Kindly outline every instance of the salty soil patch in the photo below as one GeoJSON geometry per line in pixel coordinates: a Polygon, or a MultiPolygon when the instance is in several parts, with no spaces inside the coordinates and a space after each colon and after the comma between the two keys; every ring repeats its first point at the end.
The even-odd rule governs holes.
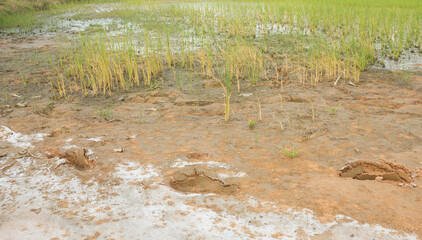
{"type": "Polygon", "coordinates": [[[340,170],[340,177],[352,178],[360,180],[371,180],[390,181],[404,183],[409,184],[413,183],[412,175],[410,171],[402,165],[386,161],[379,163],[372,162],[366,161],[356,161],[348,164],[340,170]]]}
{"type": "Polygon", "coordinates": [[[0,126],[0,141],[8,142],[9,143],[16,147],[23,148],[33,148],[32,142],[38,142],[43,140],[43,137],[47,134],[38,133],[36,134],[26,135],[12,131],[11,129],[5,126],[0,126]]]}
{"type": "Polygon", "coordinates": [[[221,180],[211,172],[207,172],[196,167],[186,167],[181,170],[176,172],[173,176],[170,182],[171,187],[176,190],[184,192],[199,193],[207,193],[228,194],[232,194],[240,188],[234,184],[228,184],[221,180]]]}

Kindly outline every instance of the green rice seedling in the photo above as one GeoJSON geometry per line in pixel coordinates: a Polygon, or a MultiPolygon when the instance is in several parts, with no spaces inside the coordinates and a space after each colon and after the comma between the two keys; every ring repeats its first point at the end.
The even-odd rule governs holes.
{"type": "Polygon", "coordinates": [[[198,61],[200,65],[202,76],[203,77],[205,77],[206,73],[206,51],[202,49],[200,50],[199,50],[197,54],[198,56],[198,61]]]}
{"type": "Polygon", "coordinates": [[[28,87],[27,86],[28,81],[26,76],[21,70],[20,73],[22,80],[24,88],[28,87]]]}
{"type": "Polygon", "coordinates": [[[226,76],[223,88],[224,89],[225,99],[225,121],[227,121],[229,120],[230,112],[230,105],[231,87],[231,73],[229,69],[228,72],[227,71],[226,76]]]}
{"type": "Polygon", "coordinates": [[[176,85],[180,88],[178,89],[183,90],[183,88],[184,76],[180,73],[178,73],[175,69],[174,67],[173,70],[173,76],[176,82],[176,85]]]}
{"type": "Polygon", "coordinates": [[[252,85],[255,85],[258,81],[260,74],[264,68],[263,61],[264,63],[262,54],[258,48],[252,44],[246,41],[242,40],[238,40],[233,43],[235,44],[229,43],[226,49],[221,49],[224,61],[226,61],[226,65],[231,69],[231,77],[236,79],[237,85],[238,93],[240,93],[240,78],[247,78],[252,85]]]}
{"type": "Polygon", "coordinates": [[[7,85],[7,80],[4,78],[3,77],[1,82],[2,84],[2,88],[1,86],[3,98],[2,100],[4,104],[4,106],[8,105],[8,94],[9,96],[7,85]]]}
{"type": "Polygon", "coordinates": [[[20,28],[22,32],[29,32],[32,28],[40,25],[45,16],[45,14],[37,14],[34,10],[30,10],[25,12],[20,12],[8,14],[1,14],[0,12],[0,29],[11,28],[16,28],[16,27],[20,28]]]}
{"type": "Polygon", "coordinates": [[[409,87],[410,83],[410,72],[408,71],[403,71],[399,72],[399,78],[401,82],[402,85],[403,83],[403,86],[408,87],[409,87]]]}
{"type": "Polygon", "coordinates": [[[223,89],[224,94],[225,110],[225,121],[228,121],[230,116],[230,106],[231,88],[231,83],[232,85],[231,76],[231,71],[228,67],[225,71],[226,72],[222,74],[223,76],[225,75],[224,81],[217,79],[220,83],[223,89]]]}
{"type": "Polygon", "coordinates": [[[189,74],[189,87],[191,94],[193,91],[193,78],[191,74],[189,74]]]}
{"type": "MultiPolygon", "coordinates": [[[[76,46],[65,50],[59,54],[59,65],[53,68],[60,74],[55,87],[58,88],[61,95],[66,95],[67,91],[71,92],[81,90],[85,96],[90,92],[94,95],[101,94],[110,94],[114,91],[121,91],[131,87],[140,86],[138,63],[135,48],[132,42],[127,38],[122,37],[113,39],[104,35],[92,38],[81,34],[76,40],[76,46]]],[[[51,64],[54,65],[51,60],[51,64]]]]}
{"type": "Polygon", "coordinates": [[[166,43],[167,49],[166,60],[169,68],[171,68],[173,61],[173,56],[170,44],[170,38],[168,32],[166,35],[166,43]]]}
{"type": "Polygon", "coordinates": [[[214,57],[210,43],[207,43],[206,48],[206,74],[208,78],[212,78],[213,77],[213,73],[214,57]]]}
{"type": "Polygon", "coordinates": [[[259,111],[258,112],[259,120],[262,121],[262,112],[261,103],[258,97],[257,96],[258,105],[258,109],[259,111]]]}

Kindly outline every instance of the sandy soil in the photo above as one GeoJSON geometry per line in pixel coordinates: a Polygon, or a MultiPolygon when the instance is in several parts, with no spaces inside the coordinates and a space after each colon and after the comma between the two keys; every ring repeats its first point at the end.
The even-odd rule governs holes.
{"type": "Polygon", "coordinates": [[[187,84],[180,91],[171,75],[164,73],[165,88],[153,91],[141,90],[108,97],[81,97],[72,94],[69,99],[56,101],[53,107],[47,79],[52,69],[39,56],[55,53],[54,40],[47,38],[17,39],[7,37],[0,40],[0,77],[8,87],[7,105],[3,95],[0,111],[0,234],[3,239],[249,239],[419,239],[422,234],[422,73],[414,72],[409,83],[403,83],[393,71],[373,70],[362,73],[361,82],[357,87],[341,82],[336,86],[321,84],[314,88],[307,88],[286,80],[282,94],[279,86],[270,80],[261,82],[257,87],[242,86],[242,94],[233,93],[231,121],[225,122],[222,89],[199,77],[195,82],[191,93],[187,84]],[[349,162],[360,161],[379,162],[384,160],[402,165],[412,173],[412,185],[391,181],[344,178],[339,176],[340,170],[349,162]],[[85,169],[75,168],[67,158],[71,149],[74,157],[95,164],[85,169]],[[300,154],[290,159],[281,149],[296,147],[300,154]],[[98,113],[108,106],[113,114],[107,119],[101,118],[98,113]],[[28,87],[22,88],[21,71],[28,77],[28,87]],[[248,127],[250,118],[259,121],[254,130],[248,127]]]}

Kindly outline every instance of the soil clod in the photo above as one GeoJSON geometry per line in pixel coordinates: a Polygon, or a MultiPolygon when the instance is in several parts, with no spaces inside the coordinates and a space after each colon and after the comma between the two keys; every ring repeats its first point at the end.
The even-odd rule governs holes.
{"type": "Polygon", "coordinates": [[[406,168],[402,165],[386,161],[380,162],[380,163],[365,161],[358,161],[349,163],[340,170],[340,177],[351,178],[361,180],[367,180],[388,181],[397,182],[405,184],[409,184],[413,183],[412,173],[406,168]]]}
{"type": "Polygon", "coordinates": [[[122,148],[117,148],[113,150],[115,151],[114,152],[120,153],[124,152],[124,149],[122,148]]]}
{"type": "Polygon", "coordinates": [[[94,168],[96,164],[95,160],[90,160],[87,155],[88,151],[89,150],[85,148],[81,149],[70,149],[65,152],[64,153],[59,150],[54,148],[51,148],[46,151],[46,156],[49,158],[57,157],[68,160],[67,161],[67,163],[75,167],[76,169],[81,170],[88,170],[94,168]]]}
{"type": "Polygon", "coordinates": [[[24,108],[28,106],[28,102],[21,102],[16,104],[17,107],[24,108]]]}
{"type": "Polygon", "coordinates": [[[232,194],[240,188],[234,184],[228,184],[221,180],[212,173],[204,171],[194,167],[187,167],[175,173],[171,179],[170,185],[173,189],[184,192],[199,193],[205,193],[228,194],[232,194]]]}
{"type": "Polygon", "coordinates": [[[174,104],[178,106],[205,106],[209,105],[213,103],[212,101],[201,100],[191,99],[179,99],[175,101],[174,104]]]}
{"type": "Polygon", "coordinates": [[[190,159],[204,159],[208,157],[210,155],[207,153],[201,153],[195,152],[191,152],[187,154],[187,158],[190,159]]]}

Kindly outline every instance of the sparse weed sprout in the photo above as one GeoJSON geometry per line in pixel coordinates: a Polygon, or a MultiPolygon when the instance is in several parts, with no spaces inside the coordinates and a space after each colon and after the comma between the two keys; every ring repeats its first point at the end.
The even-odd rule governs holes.
{"type": "Polygon", "coordinates": [[[55,105],[55,103],[54,102],[50,102],[50,103],[46,105],[43,107],[37,107],[35,110],[36,113],[43,115],[47,115],[54,109],[55,105]]]}
{"type": "Polygon", "coordinates": [[[248,123],[250,129],[254,129],[257,123],[255,120],[249,120],[248,123]]]}
{"type": "Polygon", "coordinates": [[[112,115],[112,111],[111,107],[108,107],[99,111],[98,112],[98,116],[103,119],[106,120],[107,120],[111,119],[113,114],[112,115]]]}
{"type": "Polygon", "coordinates": [[[291,149],[280,147],[278,147],[286,156],[290,158],[294,158],[298,156],[299,155],[299,151],[294,147],[291,149]]]}
{"type": "Polygon", "coordinates": [[[259,138],[258,136],[254,136],[254,141],[257,146],[259,138]]]}
{"type": "Polygon", "coordinates": [[[335,115],[337,111],[340,106],[339,104],[338,106],[334,108],[335,107],[330,107],[328,110],[329,114],[331,115],[335,115]]]}

